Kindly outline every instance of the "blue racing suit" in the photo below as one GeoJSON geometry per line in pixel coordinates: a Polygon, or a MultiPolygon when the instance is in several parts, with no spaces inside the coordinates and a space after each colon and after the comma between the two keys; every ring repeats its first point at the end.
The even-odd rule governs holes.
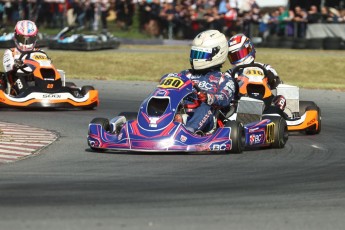
{"type": "Polygon", "coordinates": [[[212,100],[208,100],[207,103],[201,103],[201,105],[195,109],[193,115],[187,121],[186,126],[190,131],[194,132],[200,130],[204,132],[208,132],[214,127],[215,117],[215,113],[217,108],[222,109],[220,108],[228,107],[235,96],[236,88],[235,84],[237,84],[233,78],[227,73],[222,73],[219,68],[206,70],[198,71],[191,69],[181,71],[178,75],[184,75],[191,79],[193,83],[197,84],[200,89],[208,94],[212,100]]]}

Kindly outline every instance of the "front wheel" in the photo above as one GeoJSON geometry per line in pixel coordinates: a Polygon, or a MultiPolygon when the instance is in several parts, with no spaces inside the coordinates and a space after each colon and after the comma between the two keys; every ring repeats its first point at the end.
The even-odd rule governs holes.
{"type": "Polygon", "coordinates": [[[242,123],[237,121],[227,121],[224,126],[225,127],[230,127],[231,129],[230,137],[231,141],[231,150],[229,150],[229,153],[242,153],[245,147],[245,134],[244,127],[242,123]]]}
{"type": "Polygon", "coordinates": [[[81,94],[84,96],[91,90],[92,90],[96,89],[92,86],[86,85],[88,86],[82,86],[81,90],[81,94]]]}
{"type": "MultiPolygon", "coordinates": [[[[101,126],[105,131],[109,131],[110,129],[110,124],[108,119],[104,118],[95,118],[89,123],[92,124],[97,124],[101,125],[101,126]]],[[[92,147],[88,141],[88,144],[91,150],[101,152],[105,151],[105,149],[92,147]]]]}
{"type": "Polygon", "coordinates": [[[77,88],[77,85],[73,82],[65,82],[65,87],[72,88],[77,88]]]}
{"type": "Polygon", "coordinates": [[[315,124],[309,127],[305,130],[305,133],[308,135],[312,135],[319,134],[321,131],[321,109],[317,106],[310,106],[306,109],[306,113],[308,111],[317,111],[317,121],[318,125],[315,124]]]}
{"type": "Polygon", "coordinates": [[[92,124],[97,124],[101,125],[104,130],[109,131],[110,129],[110,124],[108,119],[106,118],[95,118],[89,123],[92,124]]]}
{"type": "Polygon", "coordinates": [[[309,111],[317,111],[317,118],[318,126],[314,125],[313,125],[304,130],[307,135],[312,135],[319,134],[321,131],[321,109],[317,106],[315,102],[311,101],[300,101],[299,104],[299,115],[301,116],[309,111]]]}

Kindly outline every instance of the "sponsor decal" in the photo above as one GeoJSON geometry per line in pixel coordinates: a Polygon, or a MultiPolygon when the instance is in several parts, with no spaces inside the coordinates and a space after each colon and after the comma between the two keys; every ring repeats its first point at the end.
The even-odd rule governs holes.
{"type": "Polygon", "coordinates": [[[215,151],[221,151],[228,150],[230,149],[230,145],[228,144],[222,143],[224,144],[213,144],[210,146],[210,150],[215,151]]]}
{"type": "Polygon", "coordinates": [[[100,144],[99,141],[95,140],[89,140],[89,143],[91,147],[99,147],[100,144]]]}
{"type": "Polygon", "coordinates": [[[39,54],[35,54],[35,56],[34,54],[32,58],[35,60],[39,61],[44,60],[48,60],[48,59],[46,55],[39,54]]]}
{"type": "Polygon", "coordinates": [[[181,135],[180,140],[182,142],[186,142],[187,141],[187,137],[183,135],[181,135]]]}
{"type": "Polygon", "coordinates": [[[211,110],[208,110],[207,114],[203,117],[202,121],[199,123],[199,127],[197,128],[200,128],[204,125],[207,120],[212,114],[211,110]]]}
{"type": "Polygon", "coordinates": [[[163,90],[158,90],[155,94],[155,96],[166,96],[167,95],[167,91],[163,90]]]}
{"type": "Polygon", "coordinates": [[[249,129],[248,132],[251,133],[252,133],[259,129],[259,127],[257,127],[255,128],[249,129]]]}
{"type": "Polygon", "coordinates": [[[45,99],[59,99],[63,97],[59,94],[44,94],[41,96],[45,99]]]}
{"type": "Polygon", "coordinates": [[[213,83],[218,83],[219,79],[213,75],[210,75],[209,77],[209,81],[213,83]]]}
{"type": "Polygon", "coordinates": [[[264,142],[264,133],[259,133],[261,134],[254,134],[250,135],[249,141],[251,146],[252,145],[259,144],[264,142]]]}
{"type": "Polygon", "coordinates": [[[314,118],[306,124],[308,125],[306,126],[309,126],[315,123],[316,121],[316,119],[314,118]]]}
{"type": "Polygon", "coordinates": [[[204,81],[200,81],[198,84],[198,85],[201,89],[209,91],[210,90],[212,90],[212,92],[216,92],[216,86],[212,84],[208,83],[210,82],[204,81]]]}

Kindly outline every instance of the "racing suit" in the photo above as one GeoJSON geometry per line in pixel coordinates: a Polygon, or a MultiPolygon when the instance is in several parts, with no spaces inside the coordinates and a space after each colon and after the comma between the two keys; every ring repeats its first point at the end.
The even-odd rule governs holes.
{"type": "MultiPolygon", "coordinates": [[[[12,48],[10,49],[6,49],[3,56],[3,65],[5,73],[6,78],[2,80],[4,81],[8,81],[10,83],[11,87],[11,92],[8,92],[14,95],[17,95],[24,91],[28,86],[27,79],[25,79],[25,77],[18,75],[17,74],[18,67],[23,64],[19,62],[16,63],[16,61],[21,55],[23,53],[16,48],[12,48]]],[[[34,50],[38,50],[40,49],[36,49],[34,50]]]]}
{"type": "Polygon", "coordinates": [[[189,131],[194,132],[199,130],[203,132],[208,132],[212,130],[215,126],[215,114],[217,110],[229,106],[235,95],[236,90],[235,81],[229,74],[221,72],[219,68],[214,69],[210,69],[202,71],[197,71],[190,69],[182,71],[177,75],[185,75],[195,83],[201,90],[206,92],[208,96],[207,102],[203,103],[198,107],[194,111],[192,116],[187,121],[186,126],[189,131]]]}
{"type": "MultiPolygon", "coordinates": [[[[271,90],[275,89],[278,85],[283,83],[274,68],[268,64],[258,63],[260,62],[255,62],[253,63],[261,65],[264,69],[268,70],[267,71],[267,76],[265,76],[267,79],[268,84],[271,90]]],[[[283,111],[286,105],[286,100],[283,96],[279,95],[275,95],[271,94],[273,95],[265,100],[264,100],[266,107],[267,110],[272,103],[278,107],[283,111]]],[[[231,76],[235,67],[226,71],[231,76]]],[[[241,72],[238,72],[236,77],[244,72],[244,69],[240,69],[241,72]]],[[[243,82],[239,80],[238,85],[240,88],[243,84],[243,82]]],[[[250,68],[252,67],[247,67],[250,68]]]]}

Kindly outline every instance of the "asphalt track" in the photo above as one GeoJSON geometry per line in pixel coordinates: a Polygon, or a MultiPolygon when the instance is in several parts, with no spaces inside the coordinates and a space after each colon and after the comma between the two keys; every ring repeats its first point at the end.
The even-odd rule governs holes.
{"type": "Polygon", "coordinates": [[[136,111],[141,101],[154,87],[155,83],[132,82],[76,81],[77,85],[93,84],[100,92],[101,105],[98,109],[90,111],[34,111],[0,110],[1,122],[12,122],[54,131],[59,134],[59,139],[36,155],[13,163],[0,165],[0,229],[68,230],[73,229],[176,229],[180,230],[187,229],[260,229],[264,230],[291,229],[345,229],[345,144],[343,131],[345,126],[345,93],[332,91],[310,90],[300,90],[301,99],[315,101],[322,109],[322,130],[319,135],[309,136],[298,134],[291,135],[285,148],[277,150],[269,149],[245,152],[239,155],[212,154],[198,155],[100,153],[90,152],[86,140],[88,123],[95,117],[105,117],[110,118],[122,111],[136,111]]]}

